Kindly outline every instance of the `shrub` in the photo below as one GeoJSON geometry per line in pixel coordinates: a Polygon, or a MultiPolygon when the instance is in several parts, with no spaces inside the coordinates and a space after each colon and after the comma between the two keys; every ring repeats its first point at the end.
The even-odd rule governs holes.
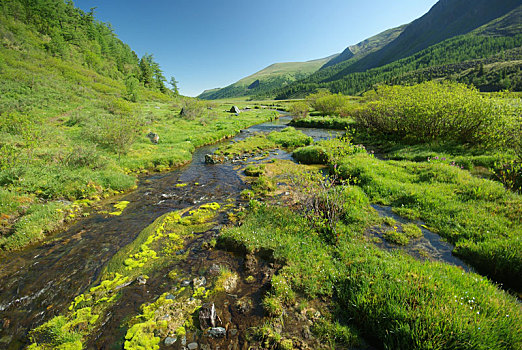
{"type": "Polygon", "coordinates": [[[450,83],[428,82],[413,86],[381,86],[375,91],[365,94],[366,106],[354,111],[353,116],[360,126],[367,129],[371,132],[382,136],[414,143],[421,143],[436,140],[451,140],[460,143],[480,144],[486,146],[499,146],[505,143],[503,130],[511,123],[520,107],[515,107],[504,101],[483,96],[479,91],[462,84],[450,83]]]}
{"type": "Polygon", "coordinates": [[[82,131],[84,137],[118,154],[119,158],[122,154],[126,154],[136,140],[143,125],[141,118],[135,114],[126,115],[118,114],[99,114],[91,117],[82,131]]]}
{"type": "MultiPolygon", "coordinates": [[[[322,116],[331,115],[341,115],[341,112],[346,110],[349,103],[348,98],[341,94],[332,94],[329,92],[321,92],[307,96],[307,100],[313,109],[320,112],[322,116]]],[[[347,115],[344,112],[343,115],[347,115]]]]}
{"type": "Polygon", "coordinates": [[[181,104],[182,107],[180,112],[180,116],[185,119],[190,120],[195,120],[195,119],[203,116],[207,109],[207,106],[205,102],[198,101],[195,99],[184,99],[181,104]]]}
{"type": "Polygon", "coordinates": [[[302,119],[303,118],[307,117],[307,116],[309,112],[309,107],[307,103],[302,101],[298,102],[296,102],[291,104],[289,108],[289,112],[293,117],[294,120],[302,119]]]}

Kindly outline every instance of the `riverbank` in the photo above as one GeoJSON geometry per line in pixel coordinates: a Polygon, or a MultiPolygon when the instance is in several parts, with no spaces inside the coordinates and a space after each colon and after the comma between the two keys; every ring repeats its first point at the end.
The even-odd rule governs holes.
{"type": "MultiPolygon", "coordinates": [[[[182,101],[163,102],[159,101],[136,104],[121,100],[102,108],[91,106],[75,109],[48,124],[29,122],[21,116],[13,118],[12,122],[27,127],[27,133],[40,134],[39,141],[26,150],[0,171],[0,249],[4,251],[16,250],[41,240],[51,233],[59,231],[85,213],[84,208],[103,199],[134,189],[139,174],[166,171],[189,163],[196,148],[228,138],[236,134],[242,129],[275,118],[277,113],[267,109],[248,109],[237,115],[229,113],[230,105],[215,105],[199,108],[197,117],[186,117],[180,114],[184,105],[182,101]],[[140,126],[134,130],[117,130],[120,134],[110,136],[98,128],[104,125],[99,116],[103,114],[111,115],[107,119],[125,119],[138,114],[142,116],[140,126]],[[159,135],[158,143],[154,143],[147,136],[148,132],[159,135]],[[112,144],[107,144],[105,140],[95,140],[100,134],[112,140],[112,144]],[[125,148],[125,152],[117,149],[118,145],[125,148]]],[[[115,125],[105,125],[106,128],[115,128],[115,125]]],[[[22,140],[26,135],[18,135],[22,140]]]]}

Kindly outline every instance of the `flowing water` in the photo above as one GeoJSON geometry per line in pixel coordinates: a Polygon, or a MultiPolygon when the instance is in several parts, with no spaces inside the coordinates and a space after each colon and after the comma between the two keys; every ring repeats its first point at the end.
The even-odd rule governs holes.
{"type": "MultiPolygon", "coordinates": [[[[247,187],[238,172],[239,166],[233,163],[217,164],[204,164],[205,154],[211,153],[219,145],[211,145],[196,150],[191,163],[174,171],[141,178],[137,190],[102,205],[109,210],[116,201],[125,200],[131,202],[119,217],[96,213],[81,219],[65,231],[54,236],[45,243],[0,257],[0,348],[19,349],[28,344],[27,332],[54,316],[64,312],[73,298],[86,290],[99,276],[102,269],[115,253],[134,240],[142,230],[163,214],[198,204],[213,202],[225,203],[228,199],[238,200],[241,191],[247,187]],[[183,187],[176,187],[181,183],[188,185],[183,187]]],[[[172,282],[166,277],[170,269],[175,268],[182,271],[183,277],[189,280],[200,275],[202,271],[210,271],[217,265],[228,267],[242,276],[236,293],[215,301],[229,333],[230,342],[218,344],[223,348],[247,348],[249,342],[244,338],[246,329],[260,320],[262,316],[259,302],[265,290],[267,281],[278,269],[277,263],[264,259],[251,258],[254,262],[244,263],[247,258],[218,250],[203,249],[205,243],[217,236],[222,225],[228,221],[222,213],[215,227],[190,239],[184,249],[189,252],[187,259],[152,274],[145,285],[135,283],[123,289],[121,297],[105,318],[99,334],[89,340],[87,347],[92,349],[121,348],[126,329],[122,325],[128,317],[139,313],[139,306],[144,303],[154,301],[158,296],[172,288],[172,282]],[[256,280],[248,285],[243,278],[252,274],[256,280]],[[257,266],[244,272],[246,265],[257,266]]],[[[285,128],[291,118],[283,116],[279,121],[261,124],[242,131],[231,142],[239,141],[257,132],[266,132],[285,128]]],[[[318,129],[299,129],[317,140],[326,139],[341,133],[318,129]]],[[[269,158],[291,159],[290,154],[282,151],[270,152],[269,158]]],[[[178,341],[175,348],[181,348],[181,342],[199,341],[196,334],[187,334],[187,338],[178,341]]],[[[452,255],[449,247],[442,259],[462,266],[452,255]]],[[[437,255],[443,246],[428,238],[437,255]]]]}
{"type": "MultiPolygon", "coordinates": [[[[118,200],[125,200],[131,202],[119,217],[93,213],[90,217],[81,219],[65,231],[54,236],[48,242],[0,257],[0,348],[19,349],[27,344],[27,332],[54,316],[63,312],[75,296],[80,294],[96,280],[103,267],[115,253],[134,240],[141,231],[160,216],[168,212],[207,202],[223,202],[230,198],[237,199],[241,191],[247,187],[239,175],[235,164],[205,164],[204,156],[214,150],[218,145],[201,147],[195,152],[191,163],[172,172],[157,174],[140,179],[137,190],[105,204],[107,210],[118,200]],[[175,187],[180,183],[189,184],[184,187],[175,187]]],[[[152,300],[151,289],[156,290],[153,294],[161,294],[161,287],[152,285],[150,281],[147,290],[132,288],[124,293],[123,302],[131,302],[136,310],[140,303],[152,300]],[[134,296],[129,298],[124,295],[134,296]]],[[[232,141],[241,140],[257,132],[264,132],[283,129],[291,118],[283,117],[279,121],[261,124],[242,131],[232,141]]],[[[316,129],[302,129],[316,139],[329,138],[330,132],[316,129]]],[[[276,158],[290,158],[289,153],[278,151],[270,155],[276,158]]],[[[198,254],[197,250],[188,259],[216,259],[198,254]]],[[[197,246],[204,238],[200,238],[191,244],[197,246]]],[[[215,230],[206,235],[217,234],[215,230]]],[[[190,266],[198,265],[191,261],[190,266]]]]}

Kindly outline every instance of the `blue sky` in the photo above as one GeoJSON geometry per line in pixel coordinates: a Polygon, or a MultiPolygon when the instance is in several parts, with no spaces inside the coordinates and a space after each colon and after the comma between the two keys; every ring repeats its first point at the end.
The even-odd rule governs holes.
{"type": "Polygon", "coordinates": [[[226,86],[273,63],[280,62],[305,61],[324,57],[340,52],[349,46],[387,29],[410,22],[427,12],[438,0],[265,0],[261,1],[243,0],[74,0],[76,5],[86,11],[94,6],[97,20],[109,22],[120,39],[129,45],[140,57],[146,53],[151,53],[162,68],[168,81],[172,75],[179,81],[180,93],[194,97],[206,89],[226,86]]]}

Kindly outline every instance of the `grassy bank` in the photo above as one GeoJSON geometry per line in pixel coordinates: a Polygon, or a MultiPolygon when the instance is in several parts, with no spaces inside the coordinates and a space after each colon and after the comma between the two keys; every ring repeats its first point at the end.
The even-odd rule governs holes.
{"type": "Polygon", "coordinates": [[[175,99],[170,102],[152,101],[133,103],[120,99],[84,104],[81,109],[74,109],[58,117],[35,120],[33,116],[20,114],[11,114],[9,120],[0,124],[0,131],[4,137],[2,151],[5,156],[0,172],[0,213],[0,247],[4,250],[18,249],[30,243],[40,240],[66,220],[71,220],[70,211],[75,209],[69,203],[84,199],[95,200],[134,188],[138,174],[151,171],[164,171],[188,162],[196,148],[235,135],[240,129],[272,119],[272,111],[262,109],[246,111],[232,118],[226,110],[228,106],[197,106],[195,115],[189,117],[180,115],[181,109],[187,110],[187,103],[182,99],[175,99]],[[156,145],[146,136],[150,132],[158,134],[160,139],[156,145]],[[32,224],[24,224],[28,220],[32,224]]]}
{"type": "Polygon", "coordinates": [[[312,331],[333,347],[361,346],[362,341],[359,334],[379,347],[409,349],[444,348],[511,349],[522,345],[521,330],[522,313],[517,301],[480,275],[462,272],[459,268],[440,263],[420,262],[407,255],[382,251],[367,241],[362,233],[372,217],[369,200],[358,187],[345,186],[342,219],[338,226],[339,238],[335,244],[298,212],[285,207],[274,206],[252,202],[251,209],[240,225],[226,230],[221,236],[221,244],[232,249],[242,246],[245,251],[271,250],[275,259],[284,262],[284,266],[274,278],[271,291],[265,296],[264,307],[271,319],[258,333],[274,347],[282,348],[289,339],[292,331],[280,326],[287,323],[286,317],[292,317],[293,304],[306,305],[318,299],[326,301],[329,309],[322,309],[319,318],[313,323],[312,331]]]}

